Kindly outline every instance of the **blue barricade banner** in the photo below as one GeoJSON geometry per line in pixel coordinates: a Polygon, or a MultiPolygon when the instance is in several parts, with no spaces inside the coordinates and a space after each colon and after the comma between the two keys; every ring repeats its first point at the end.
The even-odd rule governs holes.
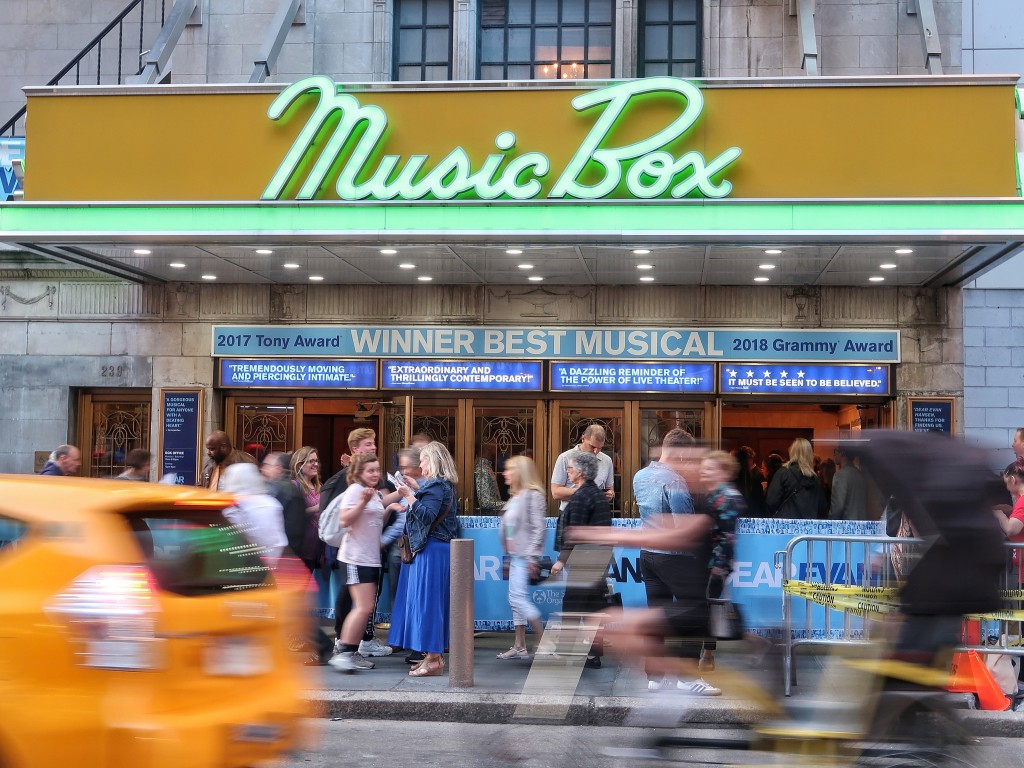
{"type": "MultiPolygon", "coordinates": [[[[730,596],[744,608],[744,617],[749,629],[762,633],[782,626],[782,572],[775,567],[775,553],[784,549],[795,536],[806,535],[883,536],[884,532],[880,522],[767,519],[741,519],[738,524],[734,571],[729,581],[730,596]]],[[[475,570],[474,623],[477,630],[505,631],[514,628],[507,598],[508,584],[502,578],[502,550],[499,534],[499,517],[462,517],[463,536],[474,541],[475,570]]],[[[615,548],[608,575],[626,607],[646,607],[646,596],[639,570],[639,551],[634,548],[615,548]]],[[[790,578],[823,581],[826,573],[835,582],[845,582],[845,546],[832,546],[830,562],[826,562],[825,547],[814,547],[810,563],[803,556],[807,548],[797,548],[790,578]]],[[[560,611],[564,587],[561,578],[554,578],[532,588],[532,598],[546,621],[550,614],[560,611]]],[[[798,621],[794,624],[794,634],[799,637],[822,637],[826,636],[825,609],[817,605],[811,612],[811,626],[804,625],[804,600],[796,599],[798,621]]],[[[548,518],[544,552],[554,560],[557,554],[553,548],[556,519],[548,518]]],[[[377,621],[390,621],[389,591],[385,586],[378,607],[377,621]]],[[[865,544],[854,544],[852,548],[852,562],[863,564],[865,544]]],[[[328,604],[325,594],[319,606],[321,615],[333,616],[333,598],[328,604]]],[[[616,519],[612,525],[631,528],[639,526],[639,519],[616,519]]],[[[853,584],[863,584],[864,575],[858,567],[850,577],[853,584]]],[[[855,630],[863,626],[856,616],[853,620],[855,630]]],[[[331,595],[336,594],[337,585],[332,584],[331,595]]]]}

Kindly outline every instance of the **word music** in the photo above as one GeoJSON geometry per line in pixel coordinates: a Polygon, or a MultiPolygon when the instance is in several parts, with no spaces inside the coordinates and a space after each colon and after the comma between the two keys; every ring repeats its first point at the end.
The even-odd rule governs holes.
{"type": "MultiPolygon", "coordinates": [[[[382,153],[389,129],[388,116],[380,106],[361,104],[354,94],[339,92],[338,85],[326,76],[313,76],[285,88],[270,105],[267,116],[275,122],[284,119],[301,96],[317,92],[320,99],[261,196],[263,200],[279,200],[312,158],[314,147],[320,151],[296,193],[297,200],[317,199],[332,172],[340,166],[335,189],[339,200],[446,200],[465,196],[482,200],[508,199],[517,201],[538,199],[553,171],[549,157],[538,151],[517,152],[517,134],[505,129],[494,138],[495,151],[476,166],[464,147],[454,147],[444,158],[431,164],[428,154],[399,155],[382,153]],[[338,121],[326,138],[327,124],[338,121]]],[[[579,113],[604,105],[597,120],[546,194],[546,198],[589,200],[607,199],[624,181],[629,196],[636,199],[683,198],[696,192],[707,198],[723,198],[732,191],[731,181],[715,179],[741,155],[741,149],[732,146],[708,161],[699,151],[686,151],[677,157],[666,149],[688,132],[699,120],[704,104],[702,92],[690,82],[670,77],[656,77],[615,84],[576,96],[570,103],[579,113]],[[621,146],[610,146],[609,137],[636,97],[650,94],[676,95],[685,101],[685,106],[673,121],[641,140],[621,146]]]]}

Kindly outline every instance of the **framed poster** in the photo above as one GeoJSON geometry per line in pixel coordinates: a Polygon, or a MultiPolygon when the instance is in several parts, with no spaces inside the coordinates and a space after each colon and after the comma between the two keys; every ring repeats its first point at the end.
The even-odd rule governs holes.
{"type": "Polygon", "coordinates": [[[934,431],[952,435],[956,433],[955,426],[955,402],[953,397],[937,397],[918,398],[910,397],[908,401],[908,412],[909,430],[916,432],[925,432],[934,431]]]}
{"type": "Polygon", "coordinates": [[[161,389],[160,398],[160,477],[173,474],[177,485],[196,485],[200,468],[200,450],[202,442],[203,391],[199,389],[161,389]]]}

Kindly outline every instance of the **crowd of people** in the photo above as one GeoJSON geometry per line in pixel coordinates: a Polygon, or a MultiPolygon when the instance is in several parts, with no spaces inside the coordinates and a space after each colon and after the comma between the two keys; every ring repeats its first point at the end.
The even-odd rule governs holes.
{"type": "MultiPolygon", "coordinates": [[[[731,453],[707,450],[683,429],[671,429],[651,451],[652,461],[636,473],[632,485],[641,523],[637,528],[612,528],[615,475],[602,424],[587,425],[578,442],[557,457],[547,488],[529,455],[506,456],[499,467],[507,499],[490,511],[500,513],[500,539],[507,558],[508,599],[514,625],[513,645],[496,656],[503,661],[559,652],[558,642],[548,642],[540,612],[531,599],[530,586],[540,580],[549,499],[559,507],[550,577],[567,577],[559,632],[574,622],[590,631],[584,668],[601,668],[606,640],[618,654],[644,661],[650,691],[672,686],[692,695],[714,696],[721,693],[701,676],[715,667],[715,646],[708,633],[709,601],[720,596],[732,568],[736,523],[740,517],[774,516],[797,519],[870,519],[869,486],[860,465],[867,457],[854,446],[838,444],[831,459],[818,460],[808,439],[794,439],[785,458],[772,453],[759,465],[755,452],[744,445],[731,453]],[[647,610],[616,613],[602,572],[573,579],[574,550],[588,546],[639,546],[639,567],[647,598],[647,610]],[[527,645],[528,627],[534,635],[534,650],[527,645]],[[668,638],[682,640],[669,651],[668,638]]],[[[291,454],[270,452],[258,459],[234,447],[227,433],[215,431],[205,439],[207,457],[199,484],[235,495],[235,505],[224,513],[273,559],[290,550],[310,574],[333,574],[338,586],[333,637],[314,625],[302,643],[309,652],[307,664],[326,664],[345,672],[374,669],[373,659],[405,650],[411,677],[443,675],[449,638],[450,541],[461,534],[457,466],[445,445],[420,434],[392,458],[393,472],[379,459],[374,430],[361,427],[350,432],[340,471],[322,482],[318,449],[305,445],[291,454]],[[391,591],[392,617],[388,638],[377,638],[374,620],[386,573],[391,591]],[[327,543],[321,538],[325,516],[345,532],[337,542],[327,543]]],[[[1006,539],[1024,544],[1024,427],[1014,432],[1014,459],[1001,475],[1013,503],[993,508],[1006,539]]],[[[73,445],[58,446],[40,474],[71,475],[81,466],[81,452],[73,445]]],[[[137,449],[127,454],[121,480],[148,481],[152,455],[137,449]]],[[[917,534],[911,525],[889,534],[917,534]]],[[[492,471],[491,459],[475,467],[492,471]]]]}

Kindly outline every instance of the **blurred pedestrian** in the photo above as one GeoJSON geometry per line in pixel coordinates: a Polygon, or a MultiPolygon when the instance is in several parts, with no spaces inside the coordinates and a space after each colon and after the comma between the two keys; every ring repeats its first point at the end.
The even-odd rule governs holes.
{"type": "MultiPolygon", "coordinates": [[[[675,516],[694,513],[693,500],[687,483],[678,467],[686,452],[695,448],[695,439],[683,429],[677,428],[666,433],[661,445],[659,459],[653,461],[634,475],[633,488],[639,510],[642,529],[654,530],[668,524],[675,525],[675,516]]],[[[682,596],[679,576],[686,571],[682,561],[691,556],[681,551],[641,547],[639,557],[639,566],[649,608],[671,603],[678,596],[682,596]]],[[[667,683],[661,675],[648,669],[648,690],[660,690],[667,683]]]]}
{"type": "Polygon", "coordinates": [[[790,461],[776,473],[769,486],[766,501],[768,511],[771,516],[790,519],[820,519],[825,516],[828,505],[819,479],[813,469],[813,453],[809,441],[803,438],[796,438],[789,447],[790,461]]]}
{"type": "Polygon", "coordinates": [[[380,464],[376,454],[358,453],[353,456],[348,469],[347,486],[341,498],[338,512],[340,525],[347,529],[339,553],[339,571],[345,579],[340,589],[347,591],[351,605],[341,627],[337,652],[330,660],[329,664],[339,671],[370,670],[375,664],[359,652],[363,632],[374,611],[378,584],[380,580],[381,554],[380,540],[385,516],[385,506],[397,500],[397,494],[382,495],[378,489],[381,477],[380,464]]]}
{"type": "MultiPolygon", "coordinates": [[[[710,572],[706,588],[706,597],[718,599],[724,590],[726,580],[733,569],[736,524],[740,518],[746,516],[747,509],[744,497],[734,483],[739,471],[739,465],[735,457],[722,451],[712,451],[705,456],[701,464],[701,476],[706,495],[703,502],[706,507],[705,513],[715,521],[710,537],[711,555],[709,562],[710,572]]],[[[715,667],[714,655],[718,645],[712,638],[704,642],[698,665],[698,671],[713,671],[715,667]]]]}
{"type": "Polygon", "coordinates": [[[656,607],[629,611],[610,619],[606,632],[616,655],[625,660],[644,665],[650,675],[670,679],[678,678],[677,688],[685,694],[699,696],[717,696],[722,692],[699,677],[698,661],[701,644],[708,634],[709,611],[707,597],[710,580],[715,570],[724,571],[726,562],[731,562],[735,520],[742,498],[731,486],[731,473],[736,471],[735,458],[721,451],[708,454],[701,463],[702,482],[708,485],[706,498],[693,515],[672,516],[657,527],[630,529],[595,527],[570,529],[567,534],[570,541],[608,545],[635,546],[688,552],[691,556],[681,562],[682,568],[677,578],[681,597],[656,607]],[[686,640],[679,658],[665,653],[665,637],[674,637],[686,640]]]}
{"type": "Polygon", "coordinates": [[[223,490],[223,474],[227,467],[240,463],[257,464],[256,459],[251,455],[243,451],[234,449],[230,438],[226,432],[217,430],[211,433],[205,440],[205,447],[208,458],[203,467],[198,485],[216,490],[223,490]]]}
{"type": "Polygon", "coordinates": [[[65,476],[77,474],[82,462],[81,453],[77,447],[69,444],[62,444],[55,449],[39,474],[50,476],[65,476]]]}
{"type": "Polygon", "coordinates": [[[540,612],[530,599],[529,591],[530,581],[539,576],[539,559],[543,551],[546,510],[546,498],[534,462],[526,456],[513,456],[506,462],[503,474],[510,496],[501,518],[499,530],[504,552],[510,558],[508,578],[508,600],[513,613],[514,643],[508,650],[497,654],[497,659],[529,658],[529,653],[526,644],[526,626],[530,625],[539,640],[543,632],[540,612]]]}
{"type": "Polygon", "coordinates": [[[222,479],[223,491],[235,496],[234,506],[225,509],[224,516],[241,530],[249,540],[260,547],[262,555],[273,568],[288,542],[284,530],[282,509],[279,502],[268,493],[268,488],[255,464],[247,463],[231,464],[226,468],[222,479]]]}
{"type": "Polygon", "coordinates": [[[150,478],[152,455],[150,452],[144,449],[137,448],[129,451],[125,459],[126,468],[124,472],[116,476],[116,479],[120,479],[132,481],[147,482],[150,478]]]}
{"type": "MultiPolygon", "coordinates": [[[[555,548],[558,552],[558,558],[550,571],[553,576],[561,573],[575,545],[565,534],[568,528],[576,526],[611,526],[611,513],[607,495],[594,483],[601,466],[597,455],[591,452],[579,450],[570,453],[566,468],[567,480],[573,490],[558,518],[555,537],[555,548]]],[[[573,614],[593,614],[604,610],[608,607],[607,586],[603,577],[594,583],[580,585],[568,584],[563,599],[562,613],[573,614]]],[[[598,634],[594,640],[584,665],[587,668],[598,669],[602,667],[603,643],[598,634]]],[[[590,620],[583,619],[584,626],[590,620]]]]}
{"type": "Polygon", "coordinates": [[[434,441],[421,448],[420,462],[423,478],[415,492],[405,484],[398,489],[410,503],[406,521],[406,533],[414,559],[402,568],[389,637],[392,644],[424,653],[424,658],[408,672],[412,677],[435,676],[444,674],[445,664],[443,654],[448,645],[450,634],[450,540],[457,537],[460,531],[457,491],[458,475],[453,459],[444,444],[434,441]]]}
{"type": "MultiPolygon", "coordinates": [[[[307,512],[306,501],[301,491],[290,479],[291,455],[283,452],[270,452],[264,458],[259,469],[267,485],[268,491],[282,506],[283,523],[288,546],[304,565],[308,575],[305,584],[305,592],[316,594],[310,578],[318,566],[318,556],[322,545],[318,537],[311,543],[306,536],[311,521],[317,518],[307,512]]],[[[290,638],[290,649],[297,651],[304,649],[309,653],[303,662],[307,667],[326,664],[334,649],[334,643],[321,629],[319,620],[309,609],[303,608],[310,617],[309,634],[290,638]]]]}

